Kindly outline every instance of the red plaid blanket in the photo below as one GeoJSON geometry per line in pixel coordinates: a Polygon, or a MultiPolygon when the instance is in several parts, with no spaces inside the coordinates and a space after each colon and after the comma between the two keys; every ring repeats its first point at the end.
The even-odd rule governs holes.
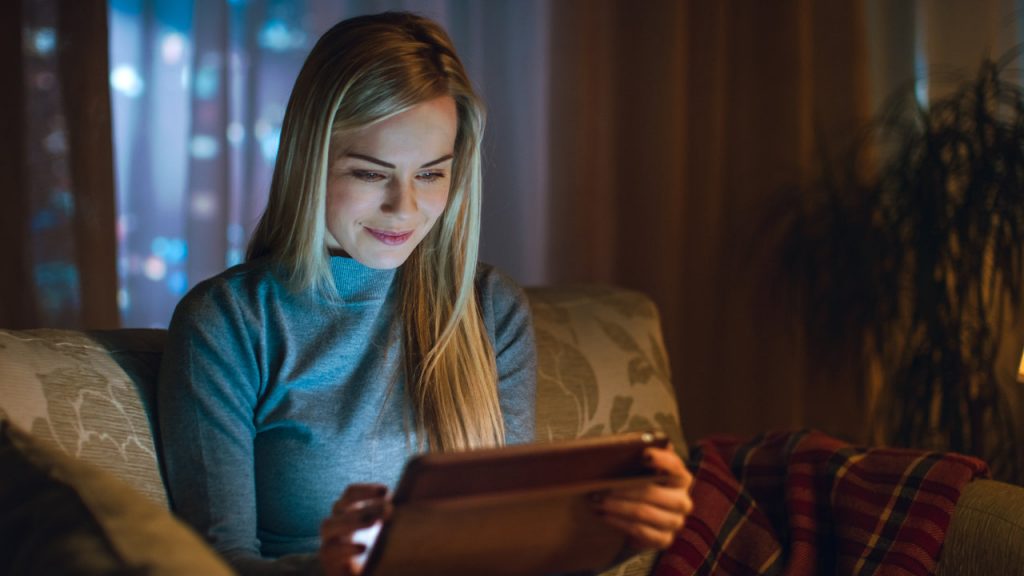
{"type": "Polygon", "coordinates": [[[747,441],[715,437],[698,443],[689,464],[695,478],[693,489],[694,510],[680,536],[661,557],[654,576],[783,574],[793,576],[828,574],[933,574],[950,520],[962,487],[973,478],[987,475],[987,467],[982,461],[958,454],[875,448],[859,448],[818,432],[803,432],[766,434],[747,441]]]}

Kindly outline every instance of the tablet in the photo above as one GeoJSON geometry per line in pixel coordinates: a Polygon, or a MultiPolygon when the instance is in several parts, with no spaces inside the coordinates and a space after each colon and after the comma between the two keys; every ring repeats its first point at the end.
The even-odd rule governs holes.
{"type": "Polygon", "coordinates": [[[543,444],[535,444],[453,453],[429,453],[414,457],[408,462],[393,497],[394,510],[371,550],[363,571],[368,576],[489,574],[503,576],[573,572],[602,569],[612,564],[623,550],[626,535],[603,522],[593,511],[589,498],[591,493],[655,482],[658,478],[644,462],[643,451],[649,446],[667,447],[667,438],[660,433],[644,432],[543,444]]]}

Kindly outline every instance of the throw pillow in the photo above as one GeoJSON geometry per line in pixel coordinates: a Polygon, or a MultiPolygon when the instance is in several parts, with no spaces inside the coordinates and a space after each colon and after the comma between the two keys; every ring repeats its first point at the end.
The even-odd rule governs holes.
{"type": "Polygon", "coordinates": [[[231,575],[232,571],[199,537],[166,510],[135,491],[110,473],[45,446],[6,420],[0,423],[0,495],[0,573],[13,575],[32,574],[120,575],[137,574],[169,576],[202,574],[212,576],[231,575]]]}
{"type": "Polygon", "coordinates": [[[79,331],[43,329],[39,330],[0,330],[0,408],[14,424],[29,432],[41,442],[82,460],[111,471],[137,491],[166,507],[168,503],[159,470],[158,456],[147,411],[151,382],[155,381],[155,367],[159,365],[157,343],[147,330],[120,330],[94,336],[79,331]],[[152,367],[149,375],[131,364],[147,364],[152,367]]]}

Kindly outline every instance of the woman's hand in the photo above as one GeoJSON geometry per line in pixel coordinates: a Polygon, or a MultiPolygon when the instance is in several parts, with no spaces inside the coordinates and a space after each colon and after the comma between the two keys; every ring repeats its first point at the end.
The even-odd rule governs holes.
{"type": "Polygon", "coordinates": [[[353,484],[348,486],[342,496],[333,506],[332,513],[321,525],[319,559],[325,576],[351,576],[361,574],[362,567],[355,559],[366,551],[366,546],[353,540],[354,533],[358,530],[371,527],[376,523],[385,519],[390,515],[392,506],[387,496],[387,487],[379,484],[353,484]]]}
{"type": "Polygon", "coordinates": [[[661,477],[657,482],[640,487],[607,492],[595,495],[594,508],[606,522],[624,531],[629,536],[628,545],[635,550],[652,549],[666,549],[671,543],[694,507],[689,493],[693,478],[676,453],[670,448],[646,448],[645,460],[661,477]]]}

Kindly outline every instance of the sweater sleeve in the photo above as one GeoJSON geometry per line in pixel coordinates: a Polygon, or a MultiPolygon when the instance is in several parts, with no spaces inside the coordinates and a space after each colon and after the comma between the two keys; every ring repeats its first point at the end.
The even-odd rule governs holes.
{"type": "Polygon", "coordinates": [[[254,417],[262,381],[259,360],[259,344],[250,328],[260,324],[245,313],[224,281],[214,281],[200,285],[181,301],[173,317],[161,366],[157,400],[158,417],[168,491],[174,511],[208,540],[215,549],[242,574],[310,574],[317,564],[315,555],[268,560],[261,557],[257,528],[257,510],[254,470],[254,417]]]}
{"type": "Polygon", "coordinates": [[[530,443],[535,439],[535,407],[537,354],[530,310],[526,294],[513,280],[493,268],[487,267],[482,270],[480,286],[483,298],[485,320],[492,334],[498,374],[499,399],[505,423],[506,440],[508,444],[530,443]]]}

